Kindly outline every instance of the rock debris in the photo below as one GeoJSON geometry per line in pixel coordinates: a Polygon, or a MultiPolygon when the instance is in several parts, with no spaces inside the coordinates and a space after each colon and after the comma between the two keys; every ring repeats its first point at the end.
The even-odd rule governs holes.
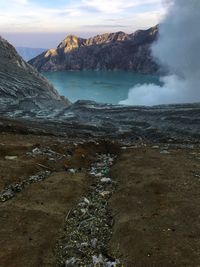
{"type": "Polygon", "coordinates": [[[97,160],[91,167],[89,171],[90,175],[92,175],[94,179],[91,190],[87,196],[82,197],[76,207],[68,213],[65,219],[65,223],[64,230],[59,239],[56,246],[57,263],[57,267],[84,266],[90,267],[95,266],[111,267],[112,266],[122,266],[119,260],[108,254],[108,248],[112,233],[113,218],[109,206],[108,201],[115,190],[116,186],[116,182],[109,177],[110,168],[115,158],[109,154],[99,154],[97,160]]]}

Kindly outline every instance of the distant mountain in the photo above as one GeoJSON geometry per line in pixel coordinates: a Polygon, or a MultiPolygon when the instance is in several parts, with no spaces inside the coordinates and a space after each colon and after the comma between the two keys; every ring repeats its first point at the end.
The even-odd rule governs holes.
{"type": "Polygon", "coordinates": [[[31,112],[31,110],[53,109],[61,106],[65,107],[69,104],[67,100],[63,99],[49,82],[19,56],[16,51],[14,47],[5,40],[0,37],[0,100],[0,111],[10,110],[14,112],[18,110],[31,112]]]}
{"type": "Polygon", "coordinates": [[[20,47],[16,47],[16,49],[20,56],[26,61],[28,61],[33,58],[37,56],[47,50],[48,49],[42,48],[36,48],[20,47]]]}
{"type": "Polygon", "coordinates": [[[151,57],[150,48],[151,44],[155,41],[158,33],[158,25],[147,30],[140,30],[131,34],[127,34],[123,32],[109,33],[95,36],[95,37],[87,39],[79,38],[73,35],[68,36],[59,44],[57,48],[46,51],[29,61],[30,64],[40,71],[49,71],[72,70],[131,70],[140,73],[153,73],[157,71],[158,67],[151,57]]]}

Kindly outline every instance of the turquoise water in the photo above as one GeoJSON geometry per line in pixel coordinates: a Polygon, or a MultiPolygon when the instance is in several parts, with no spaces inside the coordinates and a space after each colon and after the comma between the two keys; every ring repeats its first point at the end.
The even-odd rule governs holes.
{"type": "Polygon", "coordinates": [[[70,101],[74,102],[78,100],[93,100],[98,102],[105,103],[118,104],[122,100],[127,99],[128,93],[131,88],[138,84],[148,84],[152,83],[157,84],[159,83],[159,77],[151,75],[142,75],[136,74],[132,72],[120,71],[84,71],[80,72],[70,71],[64,72],[54,72],[42,73],[54,86],[58,90],[60,94],[66,96],[70,101]]]}

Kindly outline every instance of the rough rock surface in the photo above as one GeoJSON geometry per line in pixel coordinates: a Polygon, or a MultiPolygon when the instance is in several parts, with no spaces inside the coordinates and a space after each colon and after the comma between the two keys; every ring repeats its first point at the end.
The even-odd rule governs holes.
{"type": "MultiPolygon", "coordinates": [[[[32,128],[34,124],[42,132],[49,132],[63,135],[74,136],[97,138],[106,138],[114,140],[131,141],[143,140],[144,141],[159,142],[171,140],[173,141],[190,142],[199,142],[200,138],[200,125],[199,121],[200,109],[200,104],[165,105],[149,107],[135,106],[125,106],[104,104],[100,104],[90,101],[78,101],[70,106],[65,108],[61,108],[53,111],[47,109],[36,112],[36,110],[29,111],[8,109],[0,113],[1,116],[12,117],[21,121],[27,119],[28,127],[32,133],[32,128]]],[[[10,128],[3,124],[0,127],[4,131],[10,128]]]]}
{"type": "Polygon", "coordinates": [[[7,41],[0,37],[0,57],[1,61],[0,68],[0,110],[8,109],[9,108],[25,110],[37,109],[38,110],[49,107],[68,106],[68,101],[63,99],[48,81],[43,77],[21,58],[17,53],[13,46],[8,43],[7,41]]]}
{"type": "Polygon", "coordinates": [[[156,39],[158,31],[158,27],[156,26],[147,30],[139,30],[132,34],[128,34],[121,32],[99,35],[92,38],[86,39],[79,38],[73,35],[68,36],[60,43],[56,49],[51,49],[45,52],[29,61],[30,64],[40,71],[50,71],[73,70],[131,70],[140,73],[153,73],[157,71],[158,67],[152,59],[150,52],[150,46],[156,39]]]}

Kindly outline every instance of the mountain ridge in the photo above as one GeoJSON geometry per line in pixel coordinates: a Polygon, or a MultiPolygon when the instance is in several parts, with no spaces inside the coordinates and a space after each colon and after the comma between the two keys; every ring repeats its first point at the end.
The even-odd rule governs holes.
{"type": "Polygon", "coordinates": [[[40,55],[30,60],[29,63],[40,71],[49,71],[72,70],[132,70],[141,73],[153,73],[157,71],[158,67],[151,57],[150,46],[156,40],[158,32],[158,26],[156,26],[146,30],[139,30],[131,34],[123,33],[125,32],[106,33],[101,35],[97,35],[88,39],[80,38],[75,35],[69,35],[55,48],[47,50],[40,55]]]}

